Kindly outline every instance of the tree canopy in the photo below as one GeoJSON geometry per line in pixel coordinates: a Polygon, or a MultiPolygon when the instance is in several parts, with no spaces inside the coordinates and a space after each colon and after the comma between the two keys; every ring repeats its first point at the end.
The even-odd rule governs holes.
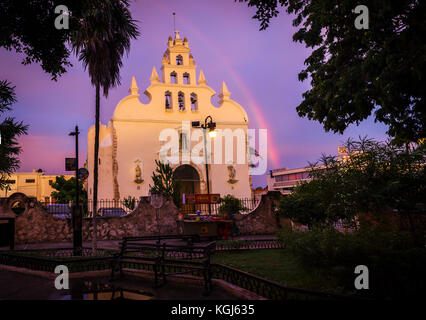
{"type": "Polygon", "coordinates": [[[70,48],[67,45],[72,36],[72,32],[79,29],[80,19],[83,12],[90,8],[90,0],[74,0],[68,3],[58,0],[30,0],[26,1],[4,0],[0,4],[0,46],[8,50],[13,50],[23,54],[22,64],[39,63],[44,71],[51,75],[52,79],[56,79],[61,75],[66,72],[66,67],[72,66],[69,59],[71,52],[70,48]],[[68,29],[56,29],[54,24],[58,14],[54,13],[57,5],[66,5],[71,12],[68,29]]]}
{"type": "Polygon", "coordinates": [[[124,0],[92,0],[93,5],[83,12],[81,21],[76,30],[72,32],[71,43],[73,48],[84,67],[88,71],[93,85],[102,87],[106,97],[110,88],[120,84],[120,68],[122,65],[122,58],[125,52],[129,55],[131,39],[136,39],[140,34],[135,20],[132,19],[128,6],[128,1],[124,0]]]}
{"type": "MultiPolygon", "coordinates": [[[[52,191],[51,196],[55,198],[58,203],[66,203],[70,201],[74,202],[76,193],[76,184],[75,177],[70,177],[72,178],[66,180],[64,176],[57,176],[55,181],[51,183],[52,188],[56,189],[58,191],[52,191]]],[[[87,192],[88,191],[84,190],[82,181],[79,181],[79,196],[80,202],[84,204],[87,203],[87,192]]]]}
{"type": "MultiPolygon", "coordinates": [[[[71,30],[78,30],[81,15],[90,5],[90,0],[75,0],[68,6],[71,13],[69,29],[56,29],[54,23],[58,15],[55,11],[55,7],[65,2],[57,0],[31,0],[27,1],[3,0],[0,4],[0,46],[8,50],[14,50],[23,55],[22,64],[39,63],[44,71],[49,74],[53,80],[57,80],[58,76],[62,75],[71,64],[69,60],[70,49],[66,46],[72,35],[71,30]]],[[[19,168],[19,161],[18,156],[23,149],[18,145],[16,138],[27,133],[29,127],[11,117],[7,117],[0,124],[1,141],[0,146],[0,189],[4,186],[5,177],[19,168]]],[[[16,102],[15,87],[9,81],[0,79],[0,114],[11,110],[12,104],[16,102]]]]}
{"type": "Polygon", "coordinates": [[[310,177],[312,181],[302,183],[296,187],[293,193],[283,199],[280,204],[280,214],[297,222],[309,226],[327,226],[339,221],[351,223],[354,217],[361,213],[368,213],[380,220],[381,214],[394,210],[400,214],[404,215],[419,211],[424,210],[426,189],[426,148],[424,144],[416,146],[411,152],[396,146],[389,141],[381,142],[366,138],[361,138],[357,141],[349,139],[346,146],[349,155],[342,160],[332,156],[323,156],[319,162],[311,165],[310,177]]]}
{"type": "Polygon", "coordinates": [[[353,10],[361,3],[355,0],[340,1],[330,0],[239,0],[257,8],[256,14],[252,18],[259,20],[261,30],[268,28],[271,19],[279,14],[279,6],[285,7],[287,13],[294,15],[293,25],[299,28],[293,36],[294,41],[303,43],[313,51],[305,61],[306,68],[299,73],[299,81],[310,79],[312,87],[303,94],[303,100],[297,108],[298,115],[321,122],[325,130],[341,134],[352,123],[358,124],[373,114],[376,121],[384,123],[388,126],[388,133],[396,144],[414,142],[426,137],[426,108],[425,104],[426,84],[426,23],[426,2],[416,0],[404,0],[396,1],[376,0],[368,1],[369,29],[357,29],[354,25],[355,19],[360,15],[353,10]]]}
{"type": "MultiPolygon", "coordinates": [[[[18,144],[16,138],[27,133],[28,126],[23,124],[22,122],[18,122],[12,117],[6,117],[0,124],[0,190],[3,190],[8,175],[17,170],[20,162],[18,158],[17,158],[21,151],[21,148],[18,144]]],[[[0,82],[0,114],[7,111],[11,110],[11,106],[16,100],[14,89],[8,81],[4,80],[0,82]]]]}
{"type": "MultiPolygon", "coordinates": [[[[124,52],[129,52],[130,38],[135,36],[139,33],[129,13],[127,0],[74,0],[70,2],[59,0],[30,0],[26,1],[4,0],[0,2],[0,47],[22,53],[23,59],[22,64],[39,63],[43,70],[50,75],[53,80],[57,80],[71,66],[70,59],[71,51],[75,50],[80,59],[92,72],[92,82],[100,83],[106,95],[109,88],[119,83],[119,69],[122,64],[121,58],[124,52]],[[69,11],[69,23],[68,28],[59,29],[55,28],[55,21],[59,15],[54,9],[60,5],[65,5],[69,11]],[[96,50],[89,51],[87,42],[94,44],[96,39],[96,50]],[[98,61],[96,66],[104,72],[93,72],[94,60],[98,61]],[[88,38],[90,32],[92,38],[88,38]]],[[[20,122],[15,122],[13,118],[7,118],[0,126],[4,142],[0,148],[0,188],[3,175],[15,171],[20,166],[17,157],[21,150],[16,141],[16,137],[27,132],[27,127],[20,122]]],[[[10,105],[16,101],[13,84],[3,79],[0,83],[0,113],[10,110],[10,105]]]]}

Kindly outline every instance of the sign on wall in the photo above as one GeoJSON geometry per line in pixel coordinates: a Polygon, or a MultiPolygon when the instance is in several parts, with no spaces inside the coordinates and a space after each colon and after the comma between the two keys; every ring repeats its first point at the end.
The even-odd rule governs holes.
{"type": "Polygon", "coordinates": [[[76,162],[76,158],[65,158],[65,171],[75,171],[77,168],[76,162]]]}
{"type": "Polygon", "coordinates": [[[185,195],[185,200],[187,204],[212,204],[219,203],[220,199],[220,194],[191,194],[189,195],[185,195]]]}
{"type": "Polygon", "coordinates": [[[87,169],[85,168],[80,168],[78,174],[80,180],[86,180],[88,177],[89,173],[87,169]]]}

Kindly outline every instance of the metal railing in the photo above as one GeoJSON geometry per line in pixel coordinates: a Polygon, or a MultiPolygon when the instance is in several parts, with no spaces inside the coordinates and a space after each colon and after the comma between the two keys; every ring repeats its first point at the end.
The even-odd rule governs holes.
{"type": "MultiPolygon", "coordinates": [[[[99,199],[97,203],[97,211],[99,216],[122,216],[127,214],[133,211],[138,205],[140,200],[135,198],[130,201],[127,199],[114,200],[110,199],[99,199]]],[[[73,201],[66,202],[62,202],[56,201],[54,202],[38,202],[48,213],[58,217],[66,218],[70,218],[72,214],[73,201]]],[[[87,200],[80,204],[82,208],[84,218],[85,217],[92,217],[93,207],[93,200],[87,200]]]]}
{"type": "MultiPolygon", "coordinates": [[[[123,216],[133,211],[138,206],[140,199],[135,198],[131,200],[127,199],[112,200],[114,199],[99,199],[97,205],[98,216],[123,216]]],[[[42,207],[49,213],[55,216],[65,218],[71,218],[73,202],[72,201],[66,202],[61,202],[57,201],[55,202],[39,202],[42,207]]],[[[185,215],[192,214],[196,214],[199,210],[201,215],[209,215],[209,204],[183,204],[178,210],[185,215]]],[[[260,199],[256,198],[243,198],[239,200],[242,206],[247,209],[239,213],[245,214],[253,210],[259,203],[260,199]]],[[[84,217],[92,217],[93,207],[93,200],[89,200],[81,203],[84,217]]],[[[222,203],[210,204],[212,215],[219,215],[222,203]]]]}
{"type": "Polygon", "coordinates": [[[252,274],[221,264],[212,264],[213,275],[213,279],[220,279],[244,289],[245,289],[269,300],[308,300],[312,299],[329,300],[345,300],[360,299],[360,297],[311,290],[284,286],[278,283],[252,274]]]}
{"type": "MultiPolygon", "coordinates": [[[[123,215],[127,214],[131,212],[138,206],[140,199],[134,198],[130,201],[127,199],[121,199],[117,200],[109,199],[99,199],[97,203],[97,209],[98,213],[102,216],[108,216],[108,213],[111,213],[111,215],[123,215]]],[[[90,216],[93,210],[93,200],[88,200],[87,210],[90,216]]]]}
{"type": "Polygon", "coordinates": [[[57,266],[66,262],[67,266],[71,272],[78,272],[104,270],[110,268],[111,252],[114,250],[98,250],[98,256],[91,256],[91,249],[87,248],[83,248],[82,255],[79,257],[73,256],[73,248],[57,248],[53,249],[25,250],[17,250],[4,252],[0,252],[0,264],[31,269],[41,271],[53,272],[57,266]]]}
{"type": "Polygon", "coordinates": [[[268,249],[278,249],[283,248],[282,244],[279,240],[273,239],[257,239],[253,240],[224,240],[216,242],[216,251],[230,251],[245,250],[268,249]]]}
{"type": "MultiPolygon", "coordinates": [[[[211,266],[212,278],[222,280],[247,290],[267,299],[276,300],[299,299],[330,299],[334,300],[347,299],[363,299],[363,297],[330,293],[284,286],[278,283],[225,265],[212,263],[211,266]]],[[[111,269],[111,263],[113,257],[106,252],[106,256],[89,257],[83,255],[81,258],[71,257],[72,248],[63,248],[59,249],[44,250],[50,251],[47,257],[43,257],[31,254],[41,254],[42,252],[27,251],[0,252],[0,264],[26,268],[43,271],[54,272],[55,268],[58,264],[64,264],[65,261],[71,272],[80,272],[111,269]],[[65,260],[68,255],[71,258],[65,260]]],[[[142,261],[123,261],[123,268],[134,269],[139,270],[154,271],[154,264],[142,261]]],[[[199,262],[193,262],[187,261],[184,265],[177,263],[172,263],[165,265],[165,272],[170,273],[179,273],[186,269],[192,265],[199,265],[199,262]]],[[[188,273],[194,276],[203,277],[203,271],[195,269],[188,273]]],[[[89,252],[89,248],[85,251],[89,252]]]]}
{"type": "MultiPolygon", "coordinates": [[[[199,210],[201,215],[209,215],[209,204],[184,204],[179,208],[179,212],[183,213],[185,215],[192,214],[196,214],[199,210]]],[[[260,200],[261,199],[255,198],[243,198],[239,200],[242,206],[247,209],[239,213],[245,214],[251,211],[256,207],[260,200]]],[[[220,209],[223,204],[221,203],[216,203],[214,204],[210,204],[211,212],[212,215],[217,215],[220,213],[220,209]]]]}

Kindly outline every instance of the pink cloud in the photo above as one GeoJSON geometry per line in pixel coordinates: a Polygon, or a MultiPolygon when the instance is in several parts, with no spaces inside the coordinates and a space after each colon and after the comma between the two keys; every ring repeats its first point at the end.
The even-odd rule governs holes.
{"type": "MultiPolygon", "coordinates": [[[[19,157],[21,162],[20,168],[17,172],[27,172],[40,168],[47,173],[56,174],[70,173],[64,170],[65,157],[74,157],[74,145],[73,140],[68,137],[58,137],[46,135],[29,135],[18,138],[18,141],[23,150],[19,157]]],[[[79,156],[80,167],[82,166],[86,158],[86,151],[84,148],[79,156]]]]}

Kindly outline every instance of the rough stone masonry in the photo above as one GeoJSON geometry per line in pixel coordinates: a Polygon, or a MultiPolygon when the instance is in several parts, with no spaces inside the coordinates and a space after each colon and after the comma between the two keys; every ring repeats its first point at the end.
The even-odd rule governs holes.
{"type": "MultiPolygon", "coordinates": [[[[15,244],[72,241],[72,228],[71,219],[57,218],[46,212],[39,204],[37,199],[28,197],[21,193],[16,193],[7,198],[0,198],[0,217],[15,217],[15,244]],[[24,212],[17,216],[11,208],[17,201],[25,206],[24,212]]],[[[163,204],[159,209],[155,209],[150,202],[150,197],[142,197],[134,211],[125,216],[119,217],[97,217],[97,240],[114,240],[121,239],[126,236],[141,236],[161,234],[177,234],[177,220],[178,210],[171,199],[164,199],[163,204]]],[[[251,213],[235,215],[236,224],[241,234],[272,234],[279,230],[280,226],[274,210],[280,197],[279,193],[271,192],[263,196],[258,206],[251,213]]],[[[85,218],[83,222],[83,240],[90,240],[93,236],[92,218],[85,218]]]]}

